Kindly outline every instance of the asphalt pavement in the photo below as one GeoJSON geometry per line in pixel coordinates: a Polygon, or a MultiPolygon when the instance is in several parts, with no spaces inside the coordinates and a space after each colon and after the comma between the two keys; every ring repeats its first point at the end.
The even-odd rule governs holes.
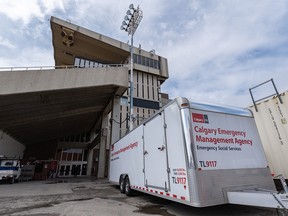
{"type": "Polygon", "coordinates": [[[68,178],[66,179],[56,179],[41,181],[32,181],[22,182],[15,184],[0,184],[0,215],[19,216],[99,216],[112,216],[116,215],[121,216],[133,215],[142,216],[152,215],[167,216],[208,216],[212,215],[221,216],[278,216],[276,209],[270,209],[244,206],[234,205],[225,205],[202,208],[197,208],[188,206],[142,193],[137,193],[133,197],[128,197],[120,193],[118,187],[109,183],[106,179],[98,180],[94,178],[68,178]]]}

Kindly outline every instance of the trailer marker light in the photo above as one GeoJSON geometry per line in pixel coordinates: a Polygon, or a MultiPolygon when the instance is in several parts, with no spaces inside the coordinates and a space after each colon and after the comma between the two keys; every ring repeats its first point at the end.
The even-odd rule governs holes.
{"type": "Polygon", "coordinates": [[[186,200],[186,198],[182,196],[181,195],[181,200],[186,200]]]}
{"type": "Polygon", "coordinates": [[[189,103],[182,103],[181,106],[181,108],[185,108],[189,107],[189,103]]]}

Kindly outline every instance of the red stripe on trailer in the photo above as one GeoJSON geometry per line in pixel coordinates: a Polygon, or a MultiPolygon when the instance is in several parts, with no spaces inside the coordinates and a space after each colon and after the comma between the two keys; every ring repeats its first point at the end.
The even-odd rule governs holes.
{"type": "MultiPolygon", "coordinates": [[[[131,187],[142,190],[149,192],[156,193],[156,194],[165,195],[170,197],[179,199],[177,195],[175,194],[171,195],[173,194],[168,193],[164,194],[166,193],[160,191],[160,192],[155,190],[155,191],[151,189],[147,188],[143,188],[139,186],[131,186],[131,187]]],[[[186,197],[182,196],[180,196],[181,201],[182,200],[186,200],[186,197]]]]}

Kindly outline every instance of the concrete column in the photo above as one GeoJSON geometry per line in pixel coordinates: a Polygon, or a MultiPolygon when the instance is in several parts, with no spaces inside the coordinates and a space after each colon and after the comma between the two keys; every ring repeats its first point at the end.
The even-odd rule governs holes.
{"type": "Polygon", "coordinates": [[[87,176],[91,176],[91,173],[93,161],[93,149],[89,149],[88,151],[87,162],[87,176]]]}
{"type": "Polygon", "coordinates": [[[99,154],[99,159],[98,170],[97,177],[100,178],[104,178],[105,168],[106,150],[107,141],[108,119],[108,114],[106,113],[104,113],[102,117],[101,135],[100,139],[99,154]]]}
{"type": "Polygon", "coordinates": [[[111,119],[112,119],[111,124],[111,145],[120,139],[120,98],[119,96],[115,96],[113,100],[112,110],[111,119]]]}

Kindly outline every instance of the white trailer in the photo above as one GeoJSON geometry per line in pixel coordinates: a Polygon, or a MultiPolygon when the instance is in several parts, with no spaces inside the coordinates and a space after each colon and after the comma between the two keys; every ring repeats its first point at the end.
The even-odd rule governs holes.
{"type": "Polygon", "coordinates": [[[129,195],[135,190],[196,207],[202,207],[230,203],[287,209],[287,194],[277,194],[265,156],[253,117],[250,111],[246,109],[220,106],[190,102],[185,98],[176,98],[149,119],[111,146],[110,153],[110,159],[109,178],[110,182],[120,185],[120,191],[129,195]]]}

